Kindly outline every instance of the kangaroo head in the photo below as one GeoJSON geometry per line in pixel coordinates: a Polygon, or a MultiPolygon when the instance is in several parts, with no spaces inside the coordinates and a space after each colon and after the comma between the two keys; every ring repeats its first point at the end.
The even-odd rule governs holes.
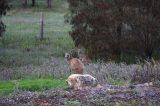
{"type": "Polygon", "coordinates": [[[65,54],[65,58],[68,60],[72,59],[71,58],[71,55],[70,54],[66,52],[65,54]]]}

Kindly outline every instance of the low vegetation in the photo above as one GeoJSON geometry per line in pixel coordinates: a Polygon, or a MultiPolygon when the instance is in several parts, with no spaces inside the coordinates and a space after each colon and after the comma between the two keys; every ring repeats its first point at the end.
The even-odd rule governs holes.
{"type": "Polygon", "coordinates": [[[41,91],[48,90],[52,88],[60,88],[62,89],[67,87],[65,80],[61,79],[37,79],[33,80],[16,80],[4,81],[0,81],[0,94],[8,94],[13,92],[22,91],[41,91]]]}
{"type": "Polygon", "coordinates": [[[156,60],[159,55],[160,35],[159,29],[160,30],[159,24],[160,20],[158,17],[160,17],[160,1],[150,0],[151,1],[146,0],[142,1],[143,0],[84,0],[68,0],[70,13],[68,16],[69,17],[67,21],[73,26],[70,34],[73,39],[75,43],[76,47],[83,46],[86,50],[90,57],[91,58],[96,59],[107,60],[105,61],[112,60],[120,59],[121,63],[123,61],[124,57],[128,57],[133,56],[134,61],[138,56],[139,60],[144,59],[150,58],[156,56],[156,60]]]}

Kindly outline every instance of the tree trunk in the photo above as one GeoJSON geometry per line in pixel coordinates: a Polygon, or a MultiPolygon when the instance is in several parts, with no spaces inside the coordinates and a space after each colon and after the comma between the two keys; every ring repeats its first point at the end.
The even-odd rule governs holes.
{"type": "Polygon", "coordinates": [[[32,0],[32,6],[35,6],[35,0],[32,0]]]}
{"type": "Polygon", "coordinates": [[[148,59],[151,59],[153,55],[154,49],[150,47],[151,48],[146,48],[145,50],[145,54],[148,59]]]}
{"type": "Polygon", "coordinates": [[[51,2],[51,0],[47,0],[47,7],[50,8],[52,7],[51,2]]]}
{"type": "Polygon", "coordinates": [[[122,23],[120,23],[117,27],[117,48],[118,46],[117,51],[118,56],[122,55],[121,54],[121,45],[123,44],[121,44],[122,30],[122,23]]]}
{"type": "Polygon", "coordinates": [[[23,6],[26,7],[28,3],[27,0],[24,0],[23,2],[23,6]]]}

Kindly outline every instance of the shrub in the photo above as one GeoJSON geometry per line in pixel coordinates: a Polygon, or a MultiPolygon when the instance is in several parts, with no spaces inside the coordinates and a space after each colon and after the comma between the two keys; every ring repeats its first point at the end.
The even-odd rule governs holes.
{"type": "Polygon", "coordinates": [[[151,62],[149,62],[142,67],[137,70],[133,71],[133,73],[131,75],[131,82],[134,83],[140,83],[151,82],[155,82],[160,81],[160,76],[159,78],[160,74],[160,64],[154,65],[151,64],[151,62]]]}
{"type": "Polygon", "coordinates": [[[7,0],[1,0],[0,3],[0,37],[1,37],[3,32],[5,31],[5,27],[4,22],[3,24],[1,17],[2,19],[2,16],[6,14],[7,9],[9,9],[8,3],[7,0]]]}
{"type": "Polygon", "coordinates": [[[160,7],[160,2],[153,0],[147,1],[149,0],[114,0],[68,0],[69,4],[70,14],[68,20],[72,26],[72,31],[70,34],[76,46],[83,46],[91,58],[99,59],[114,59],[121,56],[123,54],[127,54],[131,55],[132,54],[143,57],[151,58],[153,54],[158,48],[160,40],[160,36],[159,31],[160,27],[159,25],[160,19],[158,18],[160,15],[159,11],[160,7]]]}

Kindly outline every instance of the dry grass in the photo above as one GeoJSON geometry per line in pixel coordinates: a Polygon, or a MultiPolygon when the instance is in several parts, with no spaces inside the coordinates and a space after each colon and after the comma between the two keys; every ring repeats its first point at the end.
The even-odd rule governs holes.
{"type": "Polygon", "coordinates": [[[69,75],[69,69],[67,65],[67,64],[63,58],[52,58],[50,59],[42,64],[43,65],[28,65],[20,67],[10,68],[0,68],[1,72],[0,70],[0,79],[3,80],[20,79],[27,79],[44,78],[59,78],[63,77],[64,79],[64,77],[69,75]]]}
{"type": "Polygon", "coordinates": [[[90,65],[86,67],[85,73],[88,73],[96,77],[101,83],[105,83],[106,82],[110,83],[114,80],[115,80],[119,81],[117,80],[126,81],[124,82],[129,83],[131,80],[131,83],[142,83],[160,80],[160,65],[158,64],[155,66],[148,66],[147,64],[141,65],[135,64],[127,65],[123,63],[118,64],[113,62],[108,62],[110,63],[104,63],[90,64],[90,65]]]}
{"type": "Polygon", "coordinates": [[[138,83],[152,82],[156,82],[156,81],[160,80],[160,64],[159,63],[155,65],[156,64],[152,65],[147,63],[148,64],[143,65],[143,68],[142,66],[137,70],[135,70],[135,71],[131,73],[131,82],[138,83]]]}
{"type": "MultiPolygon", "coordinates": [[[[129,65],[122,63],[116,63],[112,62],[104,63],[98,62],[96,63],[92,63],[86,66],[85,67],[84,73],[87,74],[89,74],[97,78],[100,83],[119,84],[127,84],[131,82],[134,83],[143,83],[158,80],[160,80],[160,65],[154,66],[143,65],[139,65],[135,64],[129,65]]],[[[58,58],[52,57],[47,61],[43,63],[44,64],[38,66],[30,65],[20,67],[12,68],[1,68],[2,71],[0,71],[0,78],[1,80],[16,79],[26,79],[45,78],[67,78],[70,74],[70,73],[67,61],[63,58],[58,58]]]]}
{"type": "Polygon", "coordinates": [[[87,65],[85,69],[85,73],[86,73],[90,74],[96,77],[100,82],[100,83],[104,83],[108,82],[109,83],[113,81],[111,80],[122,80],[128,82],[130,81],[130,77],[131,73],[138,69],[139,69],[140,65],[133,64],[131,65],[127,65],[123,63],[119,63],[119,64],[112,62],[108,62],[110,63],[104,63],[90,64],[88,67],[87,65]]]}
{"type": "MultiPolygon", "coordinates": [[[[152,82],[156,82],[159,87],[160,83],[159,85],[160,77],[160,66],[159,64],[155,66],[149,65],[143,65],[133,64],[129,65],[122,63],[116,63],[112,62],[104,63],[99,62],[95,63],[91,63],[91,64],[85,66],[84,74],[89,74],[97,78],[98,80],[101,84],[106,83],[118,85],[123,85],[133,83],[139,83],[152,82]]],[[[29,65],[18,67],[10,67],[12,68],[4,67],[0,67],[0,80],[4,80],[23,79],[28,79],[47,78],[66,78],[71,74],[69,68],[67,61],[64,58],[52,57],[48,60],[46,62],[45,60],[43,64],[39,65],[29,65]]]]}

